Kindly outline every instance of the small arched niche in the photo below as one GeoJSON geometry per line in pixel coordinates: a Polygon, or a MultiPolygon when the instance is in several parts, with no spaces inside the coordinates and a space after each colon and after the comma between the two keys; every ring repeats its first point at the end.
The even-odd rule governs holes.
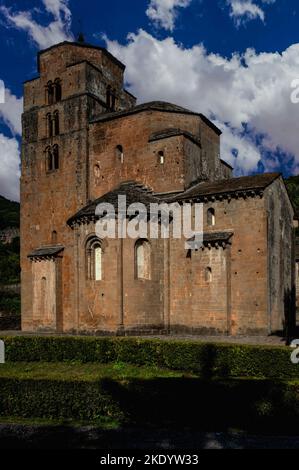
{"type": "Polygon", "coordinates": [[[158,162],[160,165],[164,165],[165,163],[165,156],[164,151],[159,151],[158,154],[158,162]]]}
{"type": "Polygon", "coordinates": [[[212,281],[212,271],[211,267],[206,267],[205,272],[205,280],[207,283],[211,283],[212,281]]]}
{"type": "Polygon", "coordinates": [[[135,247],[135,271],[136,279],[151,280],[151,246],[148,240],[144,239],[141,239],[136,242],[135,247]]]}
{"type": "Polygon", "coordinates": [[[124,154],[123,147],[121,145],[117,145],[115,149],[115,153],[116,157],[120,162],[122,165],[124,162],[124,154]]]}
{"type": "Polygon", "coordinates": [[[95,178],[100,178],[101,174],[100,164],[99,166],[99,164],[95,164],[94,167],[94,174],[95,178]]]}
{"type": "Polygon", "coordinates": [[[51,243],[54,245],[58,243],[58,235],[56,230],[52,231],[51,239],[51,243]]]}
{"type": "Polygon", "coordinates": [[[215,210],[214,208],[209,208],[207,212],[207,224],[210,226],[214,226],[216,225],[216,221],[215,210]]]}

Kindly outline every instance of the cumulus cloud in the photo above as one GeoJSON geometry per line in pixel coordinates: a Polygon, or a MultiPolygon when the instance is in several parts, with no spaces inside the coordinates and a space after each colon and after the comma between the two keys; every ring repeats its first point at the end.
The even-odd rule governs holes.
{"type": "Polygon", "coordinates": [[[45,9],[53,18],[49,24],[45,26],[37,22],[33,17],[31,11],[21,11],[15,12],[5,6],[0,6],[0,12],[6,18],[7,25],[28,33],[30,37],[39,48],[44,49],[65,40],[73,40],[73,36],[71,32],[71,21],[72,17],[71,12],[68,6],[68,0],[42,0],[45,9]]]}
{"type": "Polygon", "coordinates": [[[257,4],[255,0],[226,0],[230,7],[230,16],[235,20],[237,25],[239,25],[248,21],[256,19],[259,19],[264,22],[265,18],[265,13],[262,7],[266,4],[270,4],[275,3],[276,0],[260,0],[260,5],[257,4]]]}
{"type": "Polygon", "coordinates": [[[235,166],[237,175],[256,171],[259,161],[263,163],[266,169],[273,168],[273,157],[268,158],[269,153],[282,152],[294,157],[293,168],[299,163],[298,129],[299,121],[299,105],[293,104],[290,97],[293,90],[291,86],[294,79],[299,78],[299,44],[295,44],[281,53],[257,53],[249,48],[243,55],[235,54],[229,59],[216,54],[209,54],[201,44],[188,49],[175,43],[173,38],[159,40],[141,29],[137,34],[130,34],[127,45],[122,45],[115,41],[107,40],[107,46],[111,53],[127,64],[126,78],[131,91],[143,101],[158,99],[170,101],[203,113],[213,120],[223,130],[222,147],[222,157],[235,166]]]}
{"type": "Polygon", "coordinates": [[[0,104],[0,119],[10,130],[14,137],[8,137],[1,133],[0,134],[0,194],[12,200],[19,200],[19,183],[20,171],[19,167],[20,161],[20,153],[19,144],[17,138],[22,134],[21,125],[21,118],[23,106],[23,98],[18,98],[12,94],[10,90],[6,89],[4,94],[5,98],[4,102],[0,104]]]}
{"type": "Polygon", "coordinates": [[[0,118],[9,128],[14,135],[21,135],[22,131],[21,124],[21,117],[23,109],[23,98],[18,98],[9,91],[11,90],[5,89],[5,100],[3,104],[0,103],[0,118]]]}
{"type": "MultiPolygon", "coordinates": [[[[3,104],[3,92],[1,93],[0,112],[0,119],[10,130],[13,137],[8,137],[0,132],[0,194],[10,199],[19,200],[20,154],[19,143],[17,137],[21,136],[21,118],[23,106],[23,99],[13,95],[10,90],[5,89],[5,99],[3,104]]],[[[68,0],[42,0],[45,12],[52,16],[52,21],[45,26],[35,20],[31,11],[15,11],[2,5],[0,8],[0,12],[6,20],[6,25],[28,33],[29,36],[39,48],[43,49],[65,40],[73,40],[71,29],[71,12],[68,5],[68,0]]],[[[39,14],[39,10],[34,10],[35,14],[39,14]]]]}
{"type": "Polygon", "coordinates": [[[0,146],[1,150],[0,157],[0,194],[7,198],[11,200],[19,200],[19,180],[20,176],[19,161],[19,146],[18,141],[14,138],[9,138],[0,133],[0,146]]]}
{"type": "Polygon", "coordinates": [[[147,16],[153,21],[156,26],[161,27],[169,31],[173,31],[178,12],[178,8],[186,8],[191,4],[192,0],[150,0],[148,8],[146,12],[147,16]]]}

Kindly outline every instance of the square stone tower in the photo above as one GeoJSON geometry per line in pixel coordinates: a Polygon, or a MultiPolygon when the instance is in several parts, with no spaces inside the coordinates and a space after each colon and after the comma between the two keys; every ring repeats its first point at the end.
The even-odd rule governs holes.
{"type": "Polygon", "coordinates": [[[65,303],[64,312],[66,322],[69,314],[73,315],[75,300],[75,294],[72,281],[72,256],[73,236],[66,224],[66,220],[89,201],[89,121],[93,116],[113,111],[122,111],[135,105],[135,98],[123,89],[123,78],[125,66],[104,49],[80,43],[64,42],[41,52],[38,56],[38,77],[24,84],[24,96],[21,195],[22,204],[21,213],[21,221],[22,311],[23,330],[37,328],[42,317],[43,323],[52,330],[58,330],[62,328],[60,312],[63,298],[65,303]],[[45,249],[40,257],[28,259],[28,255],[40,247],[52,247],[56,255],[45,249]],[[63,261],[64,269],[61,269],[61,259],[56,253],[65,246],[63,261]]]}

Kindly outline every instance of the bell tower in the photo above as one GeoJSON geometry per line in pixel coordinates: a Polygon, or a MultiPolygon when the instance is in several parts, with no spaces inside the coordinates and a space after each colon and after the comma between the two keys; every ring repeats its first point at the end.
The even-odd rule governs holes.
{"type": "MultiPolygon", "coordinates": [[[[46,270],[44,270],[41,282],[33,281],[36,258],[29,256],[41,248],[55,246],[64,249],[59,251],[59,271],[52,270],[51,278],[55,279],[55,301],[51,300],[52,310],[57,310],[62,294],[71,312],[74,301],[71,293],[63,288],[69,284],[68,277],[72,276],[71,259],[73,236],[66,224],[67,219],[89,201],[89,122],[94,116],[124,110],[135,105],[135,98],[123,89],[124,74],[125,66],[103,48],[88,45],[83,42],[77,43],[64,42],[38,53],[38,77],[24,84],[24,111],[22,119],[23,130],[21,192],[21,229],[22,245],[21,250],[23,301],[23,328],[32,323],[33,299],[42,294],[34,292],[34,285],[43,285],[43,291],[51,295],[48,288],[46,270]]],[[[51,329],[56,329],[52,320],[48,322],[51,329]]],[[[67,321],[68,312],[64,310],[64,322],[67,321]]],[[[42,325],[42,319],[36,316],[36,322],[42,325]]],[[[48,258],[55,261],[56,257],[52,255],[48,258]]]]}

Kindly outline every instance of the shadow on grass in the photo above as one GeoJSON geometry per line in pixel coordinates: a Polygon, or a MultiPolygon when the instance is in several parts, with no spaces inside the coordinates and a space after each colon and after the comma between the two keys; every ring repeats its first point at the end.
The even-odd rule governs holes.
{"type": "Polygon", "coordinates": [[[100,381],[84,383],[36,380],[16,381],[7,380],[1,382],[1,386],[0,410],[1,416],[17,416],[27,418],[61,419],[94,423],[101,418],[109,418],[120,423],[122,427],[135,427],[180,430],[184,428],[205,432],[221,431],[226,432],[236,428],[250,433],[297,434],[299,411],[298,395],[299,385],[271,380],[237,379],[203,379],[184,377],[183,378],[131,379],[120,380],[104,379],[100,381]],[[7,388],[1,388],[5,382],[7,388]]]}
{"type": "Polygon", "coordinates": [[[169,427],[173,429],[190,428],[205,431],[227,431],[231,429],[240,429],[250,432],[293,433],[298,431],[298,424],[299,406],[297,401],[298,397],[298,388],[294,389],[285,383],[265,380],[235,379],[223,380],[193,379],[188,378],[176,379],[165,378],[145,381],[135,380],[125,384],[108,380],[102,383],[102,389],[106,396],[110,397],[116,409],[123,413],[125,424],[138,426],[142,425],[158,427],[169,427]]]}
{"type": "MultiPolygon", "coordinates": [[[[214,380],[183,378],[179,379],[165,378],[161,379],[140,380],[134,379],[121,382],[113,380],[106,380],[89,385],[97,388],[89,396],[88,405],[84,402],[85,396],[82,388],[81,407],[88,406],[87,415],[95,417],[89,421],[96,427],[89,428],[62,426],[37,426],[39,427],[0,425],[0,448],[97,448],[101,449],[118,448],[132,449],[139,448],[203,448],[207,445],[209,433],[213,433],[214,444],[219,447],[233,448],[233,443],[225,444],[221,436],[229,435],[232,430],[241,430],[252,435],[296,435],[298,431],[299,408],[297,402],[298,388],[293,389],[285,383],[262,380],[247,380],[229,379],[214,380]],[[96,419],[105,416],[121,423],[120,429],[101,429],[96,426],[96,419]]],[[[69,388],[65,395],[53,394],[51,400],[35,412],[37,417],[48,408],[56,409],[68,419],[71,415],[75,420],[78,409],[78,397],[69,388]]],[[[34,386],[31,390],[33,400],[37,404],[39,382],[35,381],[34,386]]],[[[24,397],[20,391],[18,404],[20,410],[24,397]]]]}

